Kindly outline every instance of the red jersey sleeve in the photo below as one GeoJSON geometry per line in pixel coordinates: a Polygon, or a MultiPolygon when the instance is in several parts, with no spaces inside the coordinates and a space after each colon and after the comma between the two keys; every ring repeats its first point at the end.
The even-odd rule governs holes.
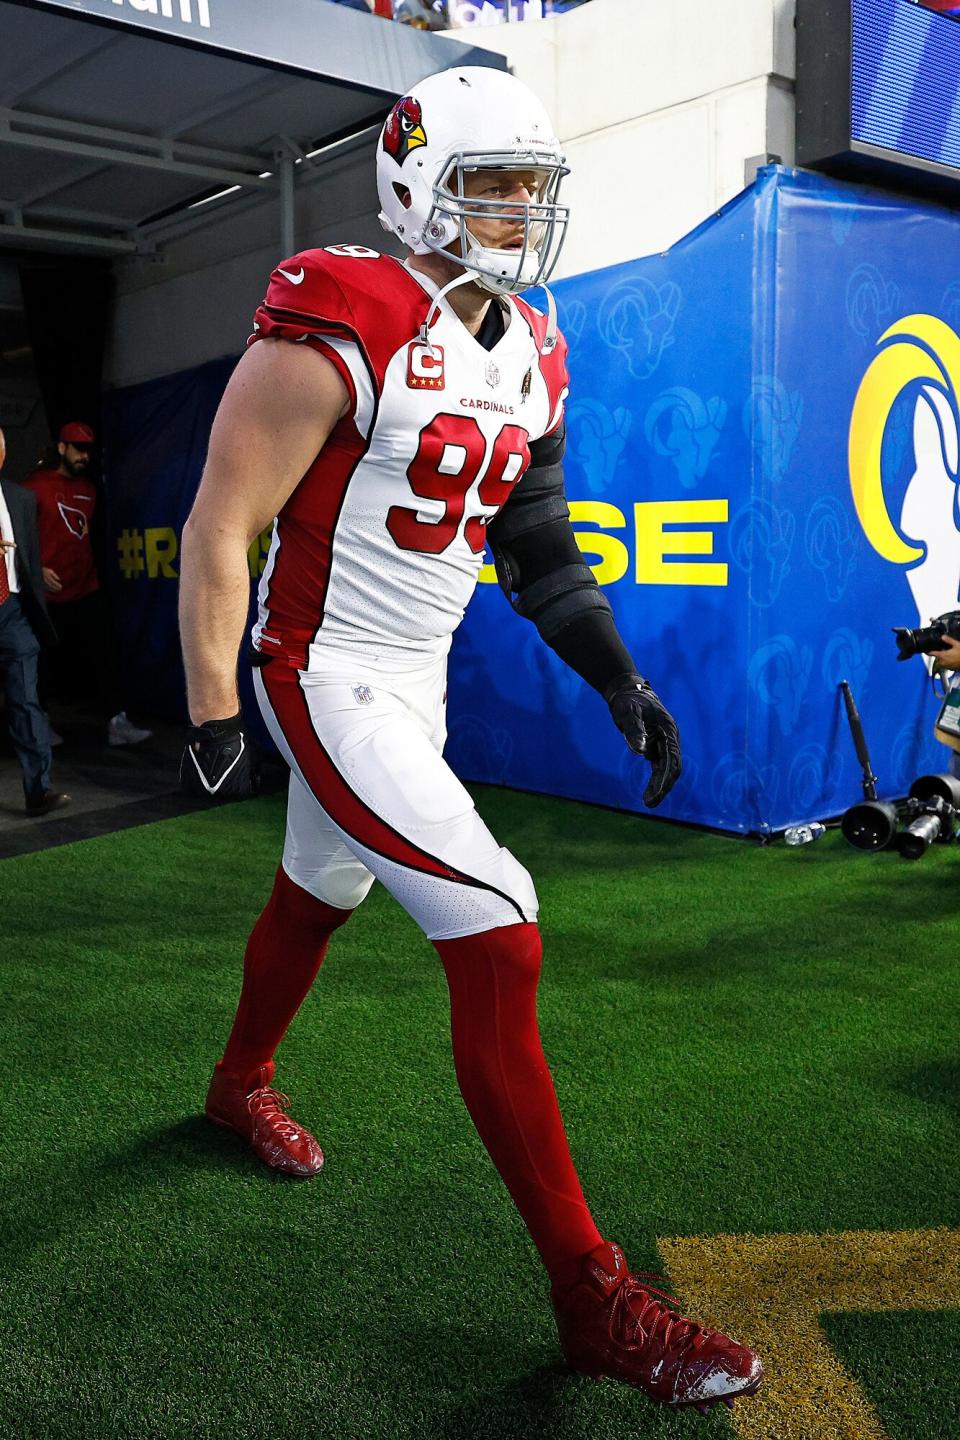
{"type": "Polygon", "coordinates": [[[271,337],[310,345],[333,363],[346,384],[359,429],[382,392],[383,378],[391,358],[402,344],[415,339],[430,302],[424,291],[396,260],[359,245],[342,245],[323,250],[305,251],[282,263],[273,271],[265,299],[254,316],[254,332],[247,344],[271,337]]]}
{"type": "Polygon", "coordinates": [[[267,338],[307,344],[325,356],[336,368],[348,389],[352,413],[357,409],[357,389],[354,369],[344,351],[344,344],[355,346],[373,374],[357,327],[351,302],[323,251],[307,251],[281,263],[272,273],[265,298],[254,314],[253,332],[247,341],[248,346],[267,338]]]}
{"type": "MultiPolygon", "coordinates": [[[[530,327],[537,347],[540,370],[549,396],[549,417],[543,435],[554,433],[563,422],[565,401],[569,392],[569,376],[567,366],[568,346],[562,333],[558,329],[555,344],[549,351],[544,348],[548,321],[548,316],[519,297],[514,301],[530,327]]],[[[532,440],[543,436],[531,436],[532,440]]]]}

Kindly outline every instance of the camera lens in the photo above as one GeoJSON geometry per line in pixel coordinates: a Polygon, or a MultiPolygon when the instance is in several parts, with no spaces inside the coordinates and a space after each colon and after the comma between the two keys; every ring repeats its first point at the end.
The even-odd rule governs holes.
{"type": "Polygon", "coordinates": [[[924,814],[917,817],[900,836],[899,847],[902,857],[909,860],[916,860],[923,856],[931,843],[938,839],[941,829],[941,820],[937,814],[924,814]]]}
{"type": "Polygon", "coordinates": [[[901,661],[911,658],[918,653],[918,647],[916,641],[916,632],[906,628],[894,628],[895,640],[898,652],[897,659],[901,661]]]}

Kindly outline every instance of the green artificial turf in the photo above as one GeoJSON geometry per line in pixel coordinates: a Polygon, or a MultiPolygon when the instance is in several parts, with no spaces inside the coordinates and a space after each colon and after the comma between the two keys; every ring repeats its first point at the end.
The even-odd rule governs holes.
{"type": "Polygon", "coordinates": [[[884,1421],[889,1440],[911,1440],[920,1435],[926,1440],[956,1440],[960,1433],[960,1396],[952,1379],[960,1346],[960,1310],[940,1314],[916,1313],[831,1315],[822,1317],[821,1324],[850,1374],[854,1375],[884,1421]]]}
{"type": "MultiPolygon", "coordinates": [[[[596,1386],[561,1369],[539,1261],[464,1112],[450,1062],[445,985],[433,948],[379,886],[335,942],[320,977],[281,1050],[278,1082],[327,1151],[327,1169],[308,1185],[271,1176],[234,1139],[198,1117],[210,1070],[233,1016],[244,940],[269,891],[284,829],[282,800],[271,797],[11,860],[0,865],[7,1103],[0,1156],[0,1435],[21,1440],[380,1437],[564,1440],[731,1435],[725,1416],[669,1415],[622,1386],[596,1386]]],[[[660,1268],[656,1236],[956,1226],[960,1206],[957,852],[937,847],[920,864],[851,852],[835,834],[806,849],[763,848],[579,805],[478,788],[480,812],[537,879],[545,944],[541,1027],[582,1180],[602,1230],[623,1244],[637,1269],[660,1268]]],[[[895,1440],[929,1440],[923,1376],[934,1386],[947,1368],[935,1315],[915,1323],[900,1366],[896,1316],[832,1317],[856,1375],[895,1440]]]]}

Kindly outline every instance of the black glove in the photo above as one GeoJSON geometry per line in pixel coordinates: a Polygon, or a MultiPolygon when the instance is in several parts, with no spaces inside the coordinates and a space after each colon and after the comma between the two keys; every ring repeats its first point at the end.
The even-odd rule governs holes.
{"type": "Polygon", "coordinates": [[[652,767],[652,774],[643,795],[644,804],[651,808],[660,804],[680,776],[682,768],[679,735],[675,721],[645,679],[635,673],[620,676],[606,688],[604,695],[615,723],[624,736],[631,750],[648,758],[652,767]]]}
{"type": "Polygon", "coordinates": [[[211,721],[190,728],[180,767],[180,787],[186,793],[216,802],[249,797],[258,793],[260,785],[260,757],[255,745],[243,732],[241,713],[228,719],[211,721]]]}

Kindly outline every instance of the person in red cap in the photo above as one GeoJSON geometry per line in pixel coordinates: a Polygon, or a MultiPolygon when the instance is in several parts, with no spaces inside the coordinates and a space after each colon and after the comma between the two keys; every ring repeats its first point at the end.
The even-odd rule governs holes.
{"type": "Polygon", "coordinates": [[[73,421],[62,425],[58,442],[59,466],[36,468],[22,484],[36,496],[44,583],[61,643],[61,654],[64,664],[86,663],[95,676],[98,696],[109,714],[107,740],[113,746],[136,744],[150,737],[151,731],[132,724],[123,707],[112,640],[112,624],[97,570],[91,530],[98,492],[89,475],[96,432],[84,422],[73,421]]]}

